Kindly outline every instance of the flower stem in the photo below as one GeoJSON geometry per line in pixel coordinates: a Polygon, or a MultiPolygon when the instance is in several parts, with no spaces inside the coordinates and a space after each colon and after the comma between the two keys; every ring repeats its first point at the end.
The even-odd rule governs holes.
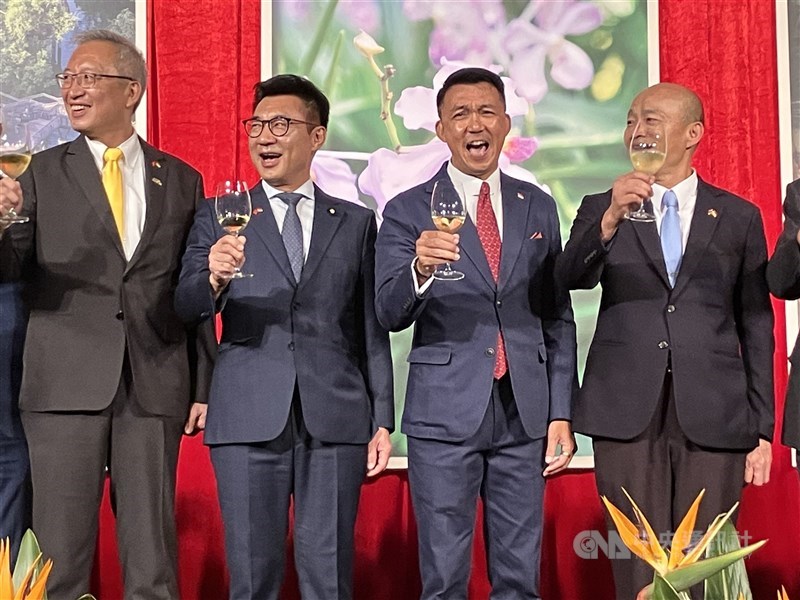
{"type": "Polygon", "coordinates": [[[345,30],[340,30],[336,40],[329,70],[324,82],[324,89],[331,99],[334,95],[334,89],[336,81],[336,77],[338,70],[340,56],[345,34],[345,30]]]}
{"type": "Polygon", "coordinates": [[[389,87],[389,80],[396,73],[396,69],[391,65],[386,65],[383,72],[380,76],[382,94],[381,109],[381,113],[380,117],[383,121],[387,129],[388,134],[393,147],[396,151],[401,145],[391,111],[391,103],[393,99],[393,93],[389,87]]]}
{"type": "Polygon", "coordinates": [[[332,21],[333,14],[338,3],[338,0],[329,0],[324,12],[321,17],[311,45],[307,54],[301,66],[301,73],[308,76],[315,63],[321,49],[327,31],[332,21]]]}

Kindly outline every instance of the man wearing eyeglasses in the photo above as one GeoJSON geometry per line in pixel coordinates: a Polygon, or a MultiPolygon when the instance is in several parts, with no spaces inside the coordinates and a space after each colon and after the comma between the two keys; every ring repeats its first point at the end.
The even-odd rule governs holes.
{"type": "Polygon", "coordinates": [[[256,85],[253,116],[244,121],[251,158],[262,180],[251,189],[252,214],[244,236],[225,235],[216,218],[212,201],[199,210],[189,238],[176,295],[176,309],[191,324],[222,314],[222,336],[209,399],[204,442],[210,445],[224,525],[231,600],[277,599],[282,584],[290,498],[294,499],[294,546],[301,596],[307,599],[352,599],[354,527],[361,485],[365,476],[374,476],[386,468],[391,448],[389,434],[394,424],[392,369],[388,333],[379,326],[373,306],[375,218],[370,210],[329,196],[310,180],[313,154],[325,143],[329,101],[310,81],[294,75],[279,75],[256,85]],[[230,280],[237,267],[244,267],[253,277],[230,280]]]}
{"type": "Polygon", "coordinates": [[[30,222],[5,226],[0,244],[0,279],[25,279],[30,311],[20,401],[23,426],[28,441],[33,488],[33,526],[45,555],[55,561],[47,587],[51,600],[74,599],[89,590],[105,474],[109,474],[126,598],[178,599],[176,530],[173,507],[178,449],[191,401],[203,401],[214,347],[211,327],[198,331],[186,328],[174,312],[172,301],[184,244],[203,190],[200,175],[187,164],[143,142],[135,133],[131,121],[145,89],[146,67],[142,55],[130,41],[109,31],[83,33],[64,73],[57,76],[68,118],[80,138],[35,155],[27,172],[16,181],[0,179],[0,218],[13,208],[30,222]]]}

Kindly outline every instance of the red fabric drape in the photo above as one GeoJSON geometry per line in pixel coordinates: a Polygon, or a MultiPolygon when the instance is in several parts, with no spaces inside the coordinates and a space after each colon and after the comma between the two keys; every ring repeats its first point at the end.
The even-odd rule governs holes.
{"type": "MultiPolygon", "coordinates": [[[[762,210],[771,249],[780,230],[780,197],[778,164],[774,0],[661,0],[659,4],[662,80],[687,84],[699,93],[707,109],[707,135],[698,154],[698,172],[709,181],[753,200],[762,210]]],[[[250,88],[259,77],[260,0],[148,0],[148,56],[151,72],[149,107],[149,140],[193,164],[203,173],[209,193],[215,182],[235,174],[255,182],[238,121],[250,112],[250,88]]],[[[357,529],[356,596],[364,600],[409,600],[419,595],[416,536],[405,471],[383,475],[363,488],[357,529]]],[[[581,530],[603,530],[603,516],[591,472],[573,472],[550,481],[546,490],[541,590],[547,600],[613,600],[609,561],[578,559],[572,544],[581,530]]],[[[772,483],[761,489],[746,489],[738,525],[757,539],[767,537],[771,541],[747,562],[756,599],[772,599],[782,583],[793,597],[800,597],[800,568],[796,540],[800,538],[800,481],[789,465],[788,450],[776,444],[772,483]]],[[[208,455],[199,438],[185,440],[180,458],[177,507],[180,544],[181,596],[187,600],[226,598],[222,530],[208,455]]],[[[122,597],[110,509],[104,504],[94,591],[103,600],[122,597]]],[[[776,303],[776,393],[781,407],[786,379],[785,322],[782,303],[776,303]]],[[[475,538],[470,599],[487,598],[488,588],[480,527],[475,538]]],[[[295,573],[289,568],[284,598],[298,599],[295,573]]]]}

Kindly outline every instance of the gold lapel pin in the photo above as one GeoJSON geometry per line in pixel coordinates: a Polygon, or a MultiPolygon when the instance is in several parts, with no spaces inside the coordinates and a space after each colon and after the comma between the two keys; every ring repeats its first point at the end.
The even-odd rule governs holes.
{"type": "Polygon", "coordinates": [[[161,186],[163,185],[161,180],[155,177],[154,177],[150,180],[154,183],[159,186],[161,186]]]}
{"type": "Polygon", "coordinates": [[[155,160],[151,162],[151,166],[155,168],[161,168],[161,165],[159,161],[155,160]]]}
{"type": "Polygon", "coordinates": [[[336,212],[334,208],[329,208],[328,212],[332,215],[334,215],[336,212]]]}
{"type": "Polygon", "coordinates": [[[718,214],[716,210],[712,208],[708,210],[707,214],[712,217],[715,218],[717,218],[718,214]]]}

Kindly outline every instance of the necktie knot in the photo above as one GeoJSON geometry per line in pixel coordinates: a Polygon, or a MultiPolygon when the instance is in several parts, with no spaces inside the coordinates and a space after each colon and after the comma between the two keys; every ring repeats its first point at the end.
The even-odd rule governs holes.
{"type": "Polygon", "coordinates": [[[484,181],[481,185],[479,192],[479,200],[484,199],[490,199],[490,188],[488,183],[484,181]]]}
{"type": "Polygon", "coordinates": [[[662,208],[666,209],[673,208],[678,209],[678,202],[677,197],[673,190],[667,190],[664,195],[662,199],[662,208]]]}
{"type": "Polygon", "coordinates": [[[303,194],[297,193],[281,193],[276,195],[278,198],[291,207],[296,208],[300,200],[304,197],[303,194]]]}
{"type": "Polygon", "coordinates": [[[104,153],[103,156],[104,163],[117,162],[123,157],[123,153],[121,149],[115,147],[113,148],[107,148],[104,153]]]}

